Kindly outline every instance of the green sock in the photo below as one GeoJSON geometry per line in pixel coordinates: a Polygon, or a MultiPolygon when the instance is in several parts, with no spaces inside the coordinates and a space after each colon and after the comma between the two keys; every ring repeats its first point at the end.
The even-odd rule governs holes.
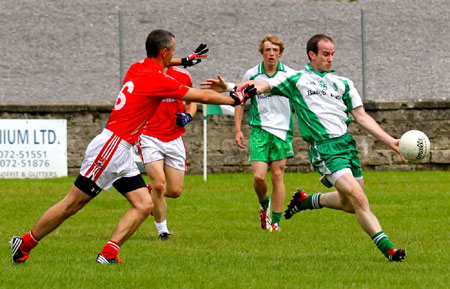
{"type": "Polygon", "coordinates": [[[388,237],[384,232],[385,231],[380,231],[371,237],[374,242],[380,251],[387,257],[388,257],[388,251],[393,248],[394,248],[394,246],[390,241],[388,237]]]}
{"type": "Polygon", "coordinates": [[[260,204],[263,209],[266,210],[268,209],[270,202],[270,198],[268,195],[265,200],[261,201],[259,201],[260,204]]]}
{"type": "Polygon", "coordinates": [[[282,216],[282,212],[276,212],[272,211],[272,224],[274,223],[278,223],[276,224],[280,225],[281,218],[282,216]]]}
{"type": "Polygon", "coordinates": [[[316,193],[308,196],[306,200],[301,203],[301,208],[304,209],[319,209],[323,207],[320,204],[320,198],[322,194],[320,193],[316,193]]]}

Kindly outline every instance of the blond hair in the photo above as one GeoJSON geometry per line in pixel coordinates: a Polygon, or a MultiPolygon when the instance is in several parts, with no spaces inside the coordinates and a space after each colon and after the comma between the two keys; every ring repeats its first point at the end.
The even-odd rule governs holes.
{"type": "Polygon", "coordinates": [[[275,45],[279,46],[280,52],[280,54],[282,54],[284,50],[284,44],[283,42],[277,35],[273,34],[266,34],[261,40],[259,44],[259,51],[262,55],[264,47],[264,44],[267,40],[275,45]]]}

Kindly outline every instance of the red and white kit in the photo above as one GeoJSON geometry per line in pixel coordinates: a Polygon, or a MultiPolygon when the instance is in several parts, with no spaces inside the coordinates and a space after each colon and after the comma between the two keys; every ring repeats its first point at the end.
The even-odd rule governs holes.
{"type": "Polygon", "coordinates": [[[138,175],[139,171],[132,157],[130,148],[138,139],[142,128],[149,118],[156,113],[162,99],[172,98],[177,100],[183,97],[187,92],[188,88],[173,78],[163,73],[161,65],[152,59],[147,58],[132,65],[125,76],[123,85],[105,128],[88,146],[80,171],[81,175],[92,180],[102,189],[109,189],[114,181],[122,177],[138,175]]]}
{"type": "MultiPolygon", "coordinates": [[[[137,145],[142,160],[144,164],[163,159],[166,164],[177,169],[182,170],[186,170],[186,152],[182,136],[185,132],[185,128],[176,125],[176,113],[180,112],[184,112],[184,102],[173,97],[169,97],[162,100],[156,112],[147,122],[143,129],[137,145]]],[[[167,70],[166,74],[177,80],[182,84],[188,87],[192,87],[192,78],[188,71],[181,68],[172,66],[167,70]]]]}

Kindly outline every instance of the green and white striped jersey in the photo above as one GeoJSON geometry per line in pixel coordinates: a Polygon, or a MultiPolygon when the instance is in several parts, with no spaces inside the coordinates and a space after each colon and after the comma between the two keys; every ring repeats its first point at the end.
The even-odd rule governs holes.
{"type": "Polygon", "coordinates": [[[296,115],[301,135],[304,140],[310,143],[327,139],[341,136],[346,133],[351,120],[349,115],[350,111],[359,106],[363,106],[361,98],[354,86],[352,81],[347,78],[335,75],[334,70],[330,72],[320,73],[316,71],[308,64],[303,70],[294,72],[277,75],[277,77],[266,80],[270,85],[272,93],[286,96],[293,101],[296,115]]]}
{"type": "MultiPolygon", "coordinates": [[[[272,93],[270,94],[262,94],[254,96],[251,98],[248,121],[249,125],[260,128],[274,135],[283,140],[290,139],[293,137],[294,125],[292,113],[292,103],[288,98],[272,93]]],[[[288,73],[294,73],[295,71],[281,62],[279,61],[276,73],[272,76],[267,75],[264,69],[263,62],[248,70],[243,77],[243,81],[251,80],[262,81],[266,81],[271,78],[288,73]]]]}

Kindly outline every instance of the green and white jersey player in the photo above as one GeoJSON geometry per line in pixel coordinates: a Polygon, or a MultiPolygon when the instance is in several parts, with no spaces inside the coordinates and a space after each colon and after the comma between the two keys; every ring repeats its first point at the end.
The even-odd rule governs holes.
{"type": "Polygon", "coordinates": [[[406,254],[404,249],[396,249],[382,229],[378,220],[371,210],[364,189],[363,175],[355,141],[348,131],[351,113],[358,123],[378,139],[386,144],[398,153],[403,160],[398,147],[399,141],[388,134],[365,112],[361,99],[352,82],[347,78],[336,75],[332,68],[335,50],[333,41],[330,37],[318,34],[312,37],[307,44],[307,51],[309,63],[304,70],[268,80],[258,87],[258,92],[270,92],[285,95],[293,101],[301,135],[303,139],[309,143],[309,157],[314,168],[324,176],[329,184],[335,186],[337,191],[322,194],[318,193],[307,196],[305,192],[300,190],[296,192],[285,213],[285,217],[289,218],[295,213],[308,209],[318,209],[324,207],[336,209],[356,214],[357,219],[363,229],[372,239],[383,254],[391,261],[402,261],[406,254]]]}
{"type": "MultiPolygon", "coordinates": [[[[292,145],[294,123],[292,113],[292,103],[288,98],[272,93],[264,93],[252,97],[250,103],[248,121],[251,128],[249,139],[250,160],[253,172],[253,186],[260,203],[260,224],[262,229],[272,231],[279,231],[281,218],[285,199],[284,172],[286,165],[286,160],[294,155],[292,145]],[[270,166],[272,185],[272,200],[268,194],[266,176],[270,166]],[[270,206],[272,202],[272,221],[270,215],[270,206]]],[[[263,81],[294,71],[279,60],[284,50],[284,44],[280,38],[273,34],[268,34],[261,39],[259,45],[259,51],[263,59],[261,63],[248,70],[243,77],[243,81],[252,80],[263,81]]],[[[241,148],[245,148],[245,140],[241,129],[244,109],[241,105],[235,109],[235,135],[236,144],[241,148]]]]}
{"type": "MultiPolygon", "coordinates": [[[[259,128],[268,132],[284,141],[293,139],[294,124],[292,113],[292,105],[291,100],[283,96],[271,93],[264,93],[252,97],[250,100],[248,122],[250,126],[259,128]]],[[[274,70],[267,72],[264,66],[268,66],[264,61],[256,66],[248,70],[243,77],[243,81],[251,80],[264,81],[275,77],[280,74],[285,74],[289,72],[295,72],[293,69],[287,66],[280,61],[274,65],[274,70]]],[[[243,109],[239,109],[239,112],[243,112],[243,109]]]]}
{"type": "MultiPolygon", "coordinates": [[[[309,143],[309,157],[314,168],[323,175],[329,185],[335,186],[337,191],[308,195],[302,190],[297,190],[294,195],[285,212],[285,218],[289,220],[295,213],[310,209],[331,208],[355,214],[358,222],[362,228],[372,239],[381,252],[391,261],[402,261],[406,255],[406,251],[402,249],[396,249],[382,229],[378,220],[371,210],[367,196],[365,195],[363,177],[355,141],[348,131],[351,114],[360,125],[379,140],[383,142],[399,154],[401,159],[405,161],[398,148],[399,140],[392,137],[381,128],[374,119],[365,112],[361,99],[351,81],[347,78],[336,75],[332,68],[335,50],[333,39],[320,33],[308,40],[306,51],[310,62],[303,70],[263,81],[251,81],[257,88],[259,93],[272,93],[284,95],[293,101],[301,135],[303,139],[309,143]]],[[[210,87],[214,89],[223,90],[227,85],[222,78],[218,80],[208,80],[210,87]]]]}

